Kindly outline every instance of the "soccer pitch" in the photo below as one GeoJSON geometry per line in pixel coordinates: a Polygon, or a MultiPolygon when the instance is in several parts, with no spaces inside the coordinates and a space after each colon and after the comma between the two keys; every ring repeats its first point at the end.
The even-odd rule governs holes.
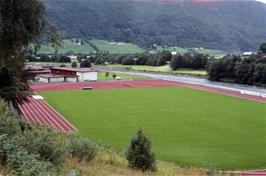
{"type": "Polygon", "coordinates": [[[185,88],[148,88],[144,89],[95,90],[91,91],[79,91],[49,92],[41,93],[45,100],[57,110],[78,129],[79,134],[112,147],[116,148],[122,151],[126,148],[131,138],[140,126],[150,138],[152,142],[154,151],[157,159],[172,162],[182,166],[204,167],[206,168],[212,165],[220,169],[244,169],[265,168],[266,164],[266,144],[265,137],[266,121],[265,112],[266,104],[223,95],[185,88]]]}

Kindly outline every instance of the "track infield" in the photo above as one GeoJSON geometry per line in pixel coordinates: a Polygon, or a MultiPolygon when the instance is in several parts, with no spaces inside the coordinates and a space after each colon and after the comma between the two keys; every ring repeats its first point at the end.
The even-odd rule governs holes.
{"type": "Polygon", "coordinates": [[[234,97],[226,96],[199,90],[173,86],[174,87],[156,88],[144,88],[112,90],[76,91],[41,92],[41,95],[57,110],[72,123],[76,126],[80,135],[103,143],[121,150],[125,149],[131,137],[140,126],[151,139],[153,143],[153,148],[158,159],[173,162],[179,165],[188,166],[203,167],[207,168],[211,165],[215,165],[217,169],[238,170],[265,168],[266,149],[265,138],[265,103],[245,100],[234,97]]]}

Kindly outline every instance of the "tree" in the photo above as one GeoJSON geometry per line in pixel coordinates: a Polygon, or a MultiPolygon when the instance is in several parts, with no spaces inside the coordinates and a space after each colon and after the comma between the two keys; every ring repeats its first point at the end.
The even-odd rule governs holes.
{"type": "Polygon", "coordinates": [[[172,59],[170,63],[170,68],[171,66],[172,70],[175,70],[179,68],[184,68],[185,64],[186,66],[185,58],[181,55],[175,55],[172,59]]]}
{"type": "Polygon", "coordinates": [[[11,104],[19,111],[19,104],[21,104],[27,101],[28,100],[27,97],[29,94],[29,86],[26,84],[19,81],[7,68],[3,67],[1,67],[0,70],[0,97],[7,102],[11,104]]]}
{"type": "Polygon", "coordinates": [[[139,129],[134,137],[132,138],[130,143],[125,153],[126,158],[128,161],[128,165],[130,168],[137,169],[143,171],[143,172],[148,170],[150,171],[154,171],[156,170],[156,166],[155,156],[153,152],[151,150],[151,143],[149,139],[144,135],[141,129],[139,129]]]}
{"type": "Polygon", "coordinates": [[[77,68],[77,62],[75,61],[73,61],[71,65],[72,68],[77,68]]]}
{"type": "Polygon", "coordinates": [[[57,32],[55,27],[49,22],[44,6],[40,0],[0,0],[0,61],[0,65],[6,67],[13,75],[17,76],[21,76],[24,68],[24,64],[25,60],[22,50],[26,50],[29,52],[36,52],[40,48],[41,42],[44,37],[57,49],[60,44],[59,36],[57,32]]]}
{"type": "Polygon", "coordinates": [[[134,60],[130,58],[125,58],[124,60],[123,58],[122,65],[134,65],[134,60]]]}
{"type": "Polygon", "coordinates": [[[266,64],[256,64],[254,70],[253,78],[255,82],[259,83],[266,84],[266,64]]]}
{"type": "Polygon", "coordinates": [[[112,74],[113,79],[114,79],[118,76],[115,74],[116,73],[112,74]]]}
{"type": "Polygon", "coordinates": [[[265,42],[261,44],[259,48],[259,51],[263,52],[261,53],[266,53],[266,42],[265,42]]]}
{"type": "Polygon", "coordinates": [[[211,63],[210,64],[208,68],[208,75],[210,80],[218,81],[223,78],[225,77],[226,71],[226,66],[221,62],[223,61],[216,60],[218,61],[214,61],[211,63]]]}
{"type": "Polygon", "coordinates": [[[64,55],[59,58],[59,62],[64,63],[70,63],[71,61],[71,59],[67,56],[64,55]]]}
{"type": "Polygon", "coordinates": [[[254,66],[253,64],[243,63],[237,63],[235,68],[236,72],[235,70],[236,81],[239,83],[244,84],[252,84],[253,82],[253,78],[254,66]]]}
{"type": "Polygon", "coordinates": [[[106,78],[109,78],[109,72],[106,72],[105,75],[106,78]]]}
{"type": "Polygon", "coordinates": [[[90,68],[91,67],[91,63],[90,60],[86,59],[84,60],[82,60],[80,64],[80,67],[83,68],[90,68]]]}
{"type": "Polygon", "coordinates": [[[99,56],[95,61],[95,65],[99,65],[104,64],[104,61],[102,56],[99,56]]]}

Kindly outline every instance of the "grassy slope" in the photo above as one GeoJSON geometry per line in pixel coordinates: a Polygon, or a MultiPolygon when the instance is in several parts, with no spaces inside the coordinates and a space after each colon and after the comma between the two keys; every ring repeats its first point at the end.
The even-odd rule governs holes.
{"type": "Polygon", "coordinates": [[[110,42],[103,40],[98,40],[94,39],[90,42],[97,46],[97,48],[101,51],[109,51],[110,54],[132,54],[145,52],[145,50],[141,48],[136,45],[129,43],[128,43],[124,45],[120,45],[110,44],[110,42]]]}
{"type": "MultiPolygon", "coordinates": [[[[114,45],[110,44],[110,42],[102,40],[98,40],[94,39],[94,40],[89,41],[98,47],[97,48],[101,51],[109,51],[110,54],[132,54],[145,52],[145,50],[131,43],[128,43],[124,45],[114,45]]],[[[64,42],[64,43],[63,47],[59,49],[59,54],[64,54],[70,51],[74,51],[72,52],[77,53],[87,54],[95,51],[88,43],[84,42],[84,45],[79,45],[73,44],[69,42],[64,42]]],[[[40,51],[40,53],[45,54],[50,54],[54,53],[54,48],[53,50],[50,46],[42,45],[42,47],[40,51]]]]}
{"type": "MultiPolygon", "coordinates": [[[[76,159],[66,158],[64,163],[60,169],[60,175],[65,176],[71,170],[76,170],[79,175],[100,176],[106,175],[121,176],[167,176],[178,176],[189,175],[201,176],[206,175],[204,169],[192,168],[182,168],[170,163],[161,161],[157,161],[156,165],[157,169],[156,173],[147,172],[143,172],[145,173],[139,171],[133,170],[127,167],[127,162],[124,157],[124,155],[120,152],[112,151],[114,150],[103,149],[98,152],[96,159],[89,163],[85,162],[80,162],[76,159]]],[[[222,176],[229,176],[229,174],[225,175],[222,176]]],[[[223,174],[218,174],[221,175],[223,174]]]]}
{"type": "MultiPolygon", "coordinates": [[[[121,73],[114,73],[118,76],[116,77],[120,77],[122,81],[123,80],[143,80],[148,79],[148,77],[136,75],[125,74],[121,73]]],[[[102,81],[106,80],[110,80],[114,79],[112,77],[113,72],[111,72],[110,71],[109,76],[107,79],[105,76],[105,72],[98,72],[98,80],[102,81]]]]}
{"type": "Polygon", "coordinates": [[[237,98],[183,88],[162,88],[160,89],[134,89],[112,90],[104,90],[85,92],[80,91],[66,92],[58,92],[42,93],[46,100],[79,129],[79,133],[92,139],[101,141],[106,144],[119,149],[125,149],[131,137],[139,127],[142,127],[146,133],[150,136],[158,159],[174,162],[180,165],[189,165],[199,167],[207,167],[214,163],[218,168],[233,169],[256,168],[265,167],[265,159],[266,155],[265,150],[265,104],[261,103],[244,100],[237,98]]]}
{"type": "MultiPolygon", "coordinates": [[[[68,44],[64,44],[63,47],[59,49],[59,54],[64,54],[70,51],[73,51],[75,53],[80,53],[85,54],[89,53],[94,52],[93,48],[91,48],[91,46],[86,43],[83,44],[85,45],[76,45],[68,44]]],[[[54,53],[54,51],[50,46],[42,45],[40,52],[42,54],[50,54],[54,53]]]]}

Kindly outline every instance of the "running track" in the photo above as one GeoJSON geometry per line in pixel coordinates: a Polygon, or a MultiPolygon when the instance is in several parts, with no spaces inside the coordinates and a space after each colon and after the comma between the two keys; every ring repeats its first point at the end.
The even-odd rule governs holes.
{"type": "Polygon", "coordinates": [[[25,122],[28,123],[38,124],[53,128],[59,131],[65,132],[69,132],[76,131],[76,128],[67,121],[58,113],[50,106],[43,100],[38,99],[34,99],[32,96],[30,99],[29,97],[29,102],[25,103],[24,104],[20,106],[21,112],[22,110],[22,117],[25,122]]]}
{"type": "Polygon", "coordinates": [[[266,176],[266,169],[262,170],[253,170],[241,172],[237,173],[237,175],[242,176],[266,176]]]}
{"type": "Polygon", "coordinates": [[[37,84],[31,85],[31,87],[34,91],[38,92],[49,91],[61,91],[80,90],[84,87],[91,87],[94,89],[109,89],[130,88],[143,88],[164,87],[187,87],[195,89],[200,90],[222,94],[230,96],[240,97],[241,98],[255,101],[266,102],[266,98],[262,97],[244,94],[241,94],[240,92],[210,87],[201,85],[197,85],[186,83],[177,82],[160,80],[141,80],[137,81],[113,81],[103,82],[99,82],[71,83],[59,83],[41,84],[37,84]]]}

